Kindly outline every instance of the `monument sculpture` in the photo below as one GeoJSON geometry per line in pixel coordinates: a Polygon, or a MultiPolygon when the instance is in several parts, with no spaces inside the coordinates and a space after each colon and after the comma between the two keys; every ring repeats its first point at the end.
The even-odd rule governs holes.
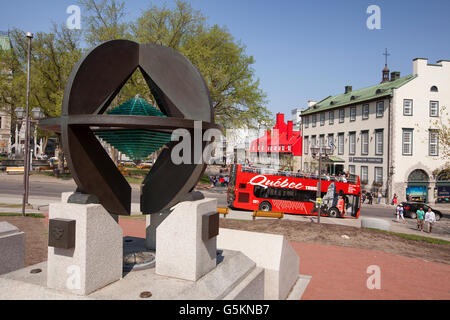
{"type": "MultiPolygon", "coordinates": [[[[195,121],[202,121],[202,130],[220,127],[214,124],[214,115],[208,88],[202,76],[189,60],[179,53],[169,48],[153,44],[140,44],[126,40],[113,40],[102,44],[93,49],[78,62],[70,76],[64,94],[61,117],[40,121],[40,127],[61,133],[63,148],[66,155],[68,166],[81,193],[95,195],[108,212],[119,215],[130,215],[131,188],[100,144],[91,127],[109,128],[114,127],[114,131],[131,129],[144,130],[151,134],[170,133],[178,127],[193,131],[195,121]],[[136,69],[140,70],[155,99],[160,110],[166,117],[159,115],[148,116],[144,115],[103,114],[124,85],[136,69]]],[[[170,158],[174,143],[168,143],[144,181],[141,196],[141,210],[144,214],[157,213],[174,205],[196,185],[206,166],[205,164],[197,164],[193,161],[189,164],[174,165],[170,158]]]]}
{"type": "MultiPolygon", "coordinates": [[[[206,163],[196,158],[204,153],[191,152],[189,161],[178,163],[172,162],[172,152],[178,145],[170,137],[175,129],[184,129],[191,133],[188,143],[196,150],[195,139],[199,121],[203,132],[212,128],[221,129],[214,122],[213,108],[206,83],[200,73],[187,58],[172,49],[153,44],[140,44],[126,40],[112,40],[99,45],[86,54],[73,69],[64,93],[61,117],[41,120],[39,124],[41,128],[61,133],[62,143],[69,167],[77,186],[76,193],[63,193],[61,202],[49,204],[48,261],[0,276],[0,286],[14,290],[0,290],[0,299],[79,299],[136,299],[140,298],[163,299],[298,299],[309,280],[299,277],[299,257],[283,236],[274,236],[219,228],[219,215],[217,211],[217,199],[205,198],[201,193],[192,191],[206,168],[206,163]],[[144,158],[156,150],[162,151],[143,182],[141,189],[140,208],[142,213],[147,215],[147,239],[124,237],[117,215],[131,215],[131,188],[103,147],[101,140],[136,158],[144,158]],[[112,109],[108,107],[137,68],[141,72],[157,104],[159,110],[138,96],[112,109]],[[147,253],[156,255],[156,259],[133,270],[133,261],[145,259],[147,253]],[[136,254],[132,251],[134,243],[144,249],[136,254]]],[[[210,142],[207,141],[200,144],[203,152],[210,142]]]]}

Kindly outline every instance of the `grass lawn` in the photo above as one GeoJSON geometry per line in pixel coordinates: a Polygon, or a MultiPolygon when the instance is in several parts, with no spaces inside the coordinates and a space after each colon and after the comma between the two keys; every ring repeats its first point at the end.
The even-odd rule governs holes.
{"type": "Polygon", "coordinates": [[[381,232],[409,240],[420,241],[424,241],[430,243],[437,244],[450,245],[450,241],[422,236],[417,235],[400,233],[382,230],[370,228],[366,228],[376,231],[381,232]]]}
{"type": "MultiPolygon", "coordinates": [[[[2,212],[4,213],[0,213],[0,217],[18,216],[22,216],[22,214],[20,213],[16,213],[2,212]]],[[[43,214],[29,213],[25,215],[26,217],[37,218],[45,218],[45,216],[43,214]]]]}

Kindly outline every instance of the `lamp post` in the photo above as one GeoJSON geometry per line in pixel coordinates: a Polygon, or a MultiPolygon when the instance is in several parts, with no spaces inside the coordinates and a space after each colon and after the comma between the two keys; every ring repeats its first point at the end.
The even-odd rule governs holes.
{"type": "Polygon", "coordinates": [[[317,155],[319,159],[319,175],[317,187],[316,200],[318,213],[317,218],[317,222],[320,223],[320,216],[321,212],[320,203],[317,203],[317,199],[322,197],[321,196],[321,181],[322,167],[321,169],[322,163],[322,158],[323,156],[325,160],[333,151],[333,147],[329,147],[321,146],[319,147],[313,146],[310,148],[313,158],[316,158],[317,155]]]}
{"type": "MultiPolygon", "coordinates": [[[[25,120],[25,138],[24,145],[25,143],[24,166],[24,194],[22,206],[22,215],[25,216],[25,207],[28,203],[29,185],[29,173],[31,165],[30,152],[30,143],[29,143],[31,127],[31,123],[36,123],[45,116],[43,112],[40,108],[33,108],[31,112],[31,117],[35,120],[31,120],[29,116],[24,108],[20,107],[15,109],[16,118],[20,121],[25,120]]],[[[19,146],[19,141],[16,137],[16,150],[19,146]]],[[[19,136],[16,134],[17,138],[19,136]]]]}
{"type": "Polygon", "coordinates": [[[22,206],[22,216],[25,216],[25,207],[28,203],[29,179],[29,164],[30,160],[29,147],[29,132],[30,128],[29,117],[29,106],[30,84],[30,73],[31,51],[31,43],[33,36],[33,34],[27,31],[26,36],[28,39],[28,44],[27,79],[27,91],[25,115],[26,130],[25,131],[25,147],[24,170],[24,194],[22,206]]]}

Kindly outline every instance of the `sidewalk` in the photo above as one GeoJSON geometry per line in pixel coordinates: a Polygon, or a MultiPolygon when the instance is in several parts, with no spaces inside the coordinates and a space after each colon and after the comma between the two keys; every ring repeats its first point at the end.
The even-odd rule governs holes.
{"type": "MultiPolygon", "coordinates": [[[[443,230],[443,233],[427,233],[416,230],[415,225],[415,220],[407,219],[408,224],[397,223],[393,214],[392,217],[379,217],[376,219],[382,219],[388,221],[392,232],[411,234],[450,241],[450,221],[447,219],[443,219],[435,224],[435,229],[439,228],[443,230]]],[[[30,197],[28,202],[32,205],[33,209],[26,209],[26,213],[44,213],[48,212],[48,204],[54,202],[59,202],[61,198],[49,197],[30,197]]],[[[358,219],[341,219],[325,217],[321,217],[320,220],[322,224],[334,224],[360,228],[362,216],[358,219]]],[[[249,220],[253,219],[251,211],[231,210],[225,219],[249,220]]],[[[0,204],[12,204],[17,206],[22,203],[22,195],[17,195],[15,196],[0,194],[0,204]]],[[[317,216],[306,216],[285,214],[283,219],[289,220],[310,222],[311,221],[317,221],[317,216]]],[[[21,207],[0,207],[0,212],[4,212],[21,213],[21,207]]],[[[139,203],[131,203],[131,214],[134,216],[141,215],[139,203]]],[[[258,218],[255,219],[273,219],[271,218],[258,218]]]]}
{"type": "MultiPolygon", "coordinates": [[[[438,203],[430,203],[427,205],[431,206],[431,207],[441,211],[444,213],[450,213],[450,204],[438,203]]],[[[371,205],[367,203],[367,201],[366,199],[366,203],[362,204],[361,208],[362,207],[375,208],[379,207],[386,208],[392,208],[393,212],[395,210],[395,206],[390,204],[383,203],[377,204],[374,200],[372,205],[371,205]]]]}
{"type": "MultiPolygon", "coordinates": [[[[391,299],[395,300],[404,299],[450,299],[450,279],[448,275],[450,271],[450,265],[443,264],[376,251],[309,243],[290,242],[292,246],[300,258],[300,268],[299,273],[311,275],[312,279],[302,297],[306,300],[329,299],[333,300],[344,299],[354,300],[377,299],[391,299]],[[372,265],[379,266],[380,270],[381,289],[368,290],[367,281],[371,274],[367,274],[367,268],[372,265]]],[[[145,219],[119,219],[125,236],[131,236],[145,238],[145,219]]]]}

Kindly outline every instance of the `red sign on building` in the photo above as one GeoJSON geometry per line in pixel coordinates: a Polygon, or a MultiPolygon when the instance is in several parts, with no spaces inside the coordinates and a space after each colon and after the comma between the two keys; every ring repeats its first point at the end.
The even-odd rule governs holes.
{"type": "Polygon", "coordinates": [[[301,131],[293,131],[293,121],[284,122],[284,114],[278,113],[276,116],[276,124],[273,128],[273,130],[267,130],[265,135],[251,142],[250,147],[250,152],[277,153],[286,153],[291,154],[294,156],[302,156],[302,142],[301,131]]]}

